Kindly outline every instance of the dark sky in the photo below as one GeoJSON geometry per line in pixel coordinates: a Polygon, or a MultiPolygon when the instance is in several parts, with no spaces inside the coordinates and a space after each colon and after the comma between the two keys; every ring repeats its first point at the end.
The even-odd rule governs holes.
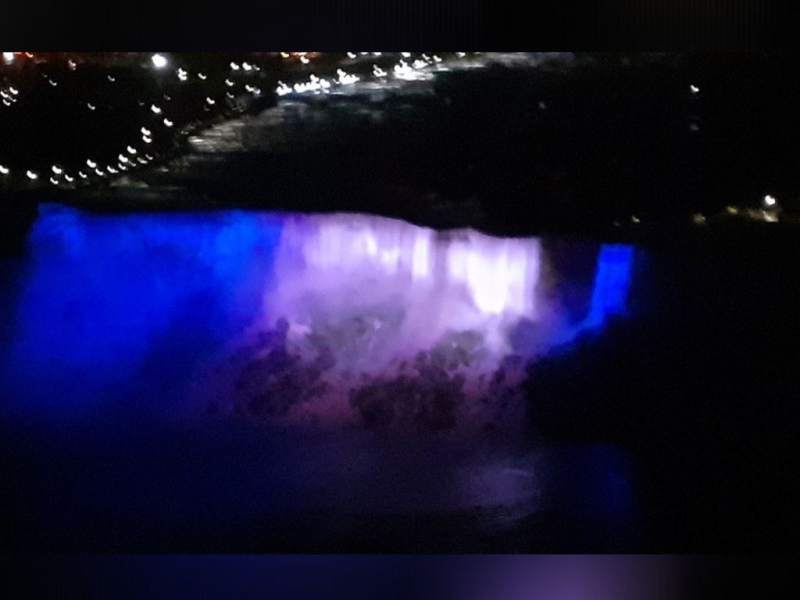
{"type": "Polygon", "coordinates": [[[411,50],[421,47],[442,50],[545,50],[596,50],[607,49],[648,50],[778,48],[794,46],[795,8],[778,8],[766,0],[582,0],[521,1],[515,0],[340,0],[336,2],[310,0],[300,3],[233,0],[223,3],[201,0],[188,5],[146,1],[130,5],[115,3],[52,2],[13,3],[6,7],[0,33],[11,49],[96,50],[151,50],[156,47],[166,50],[275,50],[307,48],[321,50],[411,50]]]}

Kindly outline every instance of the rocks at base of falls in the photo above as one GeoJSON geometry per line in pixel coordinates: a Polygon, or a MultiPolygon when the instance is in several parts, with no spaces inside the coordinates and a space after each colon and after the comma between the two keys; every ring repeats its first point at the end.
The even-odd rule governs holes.
{"type": "Polygon", "coordinates": [[[494,368],[483,367],[488,352],[482,334],[476,331],[450,332],[430,349],[417,352],[413,358],[393,363],[390,368],[354,375],[342,363],[342,354],[368,350],[375,342],[374,337],[381,328],[379,320],[363,317],[322,324],[305,332],[303,349],[291,341],[289,322],[284,318],[278,319],[274,328],[259,333],[253,346],[242,351],[249,355],[236,381],[237,411],[247,417],[266,421],[285,418],[297,407],[315,402],[336,391],[344,394],[356,420],[365,429],[379,431],[420,431],[437,432],[453,430],[467,423],[489,432],[500,428],[501,413],[521,403],[519,373],[524,371],[524,358],[516,355],[505,356],[494,368]]]}

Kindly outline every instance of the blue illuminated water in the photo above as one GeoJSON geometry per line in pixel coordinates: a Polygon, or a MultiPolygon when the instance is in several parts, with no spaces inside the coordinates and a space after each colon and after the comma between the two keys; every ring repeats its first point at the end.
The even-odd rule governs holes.
{"type": "Polygon", "coordinates": [[[634,257],[634,250],[632,246],[616,244],[602,245],[599,252],[590,310],[584,322],[587,327],[601,327],[608,317],[623,315],[627,312],[627,302],[630,289],[634,257]]]}
{"type": "Polygon", "coordinates": [[[0,378],[12,404],[48,410],[62,418],[64,412],[100,409],[99,403],[118,404],[135,397],[145,410],[177,394],[197,361],[246,325],[258,309],[264,280],[280,233],[279,220],[240,211],[190,214],[96,215],[54,205],[44,205],[31,232],[22,264],[14,265],[16,287],[7,298],[12,323],[3,347],[0,378]]]}
{"type": "Polygon", "coordinates": [[[503,240],[469,232],[438,238],[430,230],[378,217],[338,215],[307,217],[243,211],[109,215],[94,214],[56,205],[44,205],[28,239],[25,257],[10,266],[13,285],[2,298],[9,318],[0,363],[0,377],[5,391],[4,410],[21,410],[55,419],[118,409],[165,415],[185,401],[198,370],[250,330],[269,327],[277,317],[287,317],[301,332],[318,323],[320,314],[352,317],[353,313],[397,310],[406,316],[394,330],[384,323],[382,339],[373,339],[361,362],[357,346],[336,359],[361,368],[389,369],[393,361],[426,349],[451,330],[482,330],[491,355],[503,355],[503,331],[519,317],[557,328],[548,334],[549,343],[567,343],[587,329],[599,330],[609,317],[625,314],[635,252],[629,245],[602,245],[598,250],[588,312],[554,326],[540,296],[539,269],[548,256],[536,240],[503,240]]]}

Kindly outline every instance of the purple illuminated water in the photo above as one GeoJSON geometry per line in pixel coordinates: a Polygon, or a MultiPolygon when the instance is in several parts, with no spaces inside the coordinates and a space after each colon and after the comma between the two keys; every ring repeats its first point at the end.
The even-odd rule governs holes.
{"type": "MultiPolygon", "coordinates": [[[[595,448],[574,457],[523,446],[526,403],[521,387],[528,363],[561,348],[590,329],[600,331],[609,316],[625,314],[635,252],[630,246],[605,245],[567,259],[584,263],[584,276],[565,275],[563,253],[554,256],[545,240],[497,238],[469,230],[441,232],[382,217],[349,214],[303,215],[234,211],[199,213],[101,215],[45,204],[31,232],[24,256],[5,260],[0,371],[3,422],[17,431],[37,421],[55,429],[47,444],[64,444],[61,451],[43,449],[44,482],[69,477],[69,489],[83,489],[75,499],[87,515],[120,511],[204,515],[213,505],[219,514],[250,515],[283,508],[334,507],[372,512],[502,505],[508,508],[491,527],[550,504],[592,495],[601,506],[625,511],[630,502],[625,459],[612,449],[595,448]],[[549,500],[543,479],[553,468],[575,474],[575,479],[549,500]],[[566,302],[565,289],[579,300],[566,302]],[[74,465],[96,465],[73,472],[74,465]]],[[[68,521],[47,526],[70,531],[68,521]]],[[[56,505],[74,500],[52,496],[56,505]]]]}
{"type": "Polygon", "coordinates": [[[159,412],[215,410],[242,413],[258,419],[284,419],[308,422],[444,430],[463,424],[482,426],[505,411],[513,423],[523,400],[514,397],[526,363],[625,311],[634,255],[632,247],[608,245],[597,248],[591,281],[565,281],[558,263],[536,238],[503,239],[468,230],[440,232],[393,219],[354,214],[296,215],[236,211],[192,214],[104,216],[51,205],[44,206],[31,234],[26,256],[8,268],[15,280],[5,300],[10,318],[0,373],[14,394],[13,408],[73,412],[113,402],[159,412]],[[584,312],[566,310],[556,289],[582,289],[584,312]]]}
{"type": "Polygon", "coordinates": [[[601,327],[608,315],[624,313],[633,257],[632,248],[608,245],[599,250],[594,289],[585,316],[568,315],[540,276],[548,258],[538,238],[503,239],[468,230],[438,232],[397,220],[366,215],[338,214],[321,216],[286,216],[282,222],[270,278],[264,287],[262,307],[242,337],[232,342],[230,355],[214,372],[213,381],[202,380],[204,391],[213,390],[211,406],[270,420],[404,429],[447,430],[513,426],[522,422],[524,400],[518,389],[527,363],[590,328],[601,327]]]}

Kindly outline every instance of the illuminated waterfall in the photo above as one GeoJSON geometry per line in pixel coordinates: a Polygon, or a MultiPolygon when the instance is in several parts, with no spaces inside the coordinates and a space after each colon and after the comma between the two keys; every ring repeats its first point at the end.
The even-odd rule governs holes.
{"type": "MultiPolygon", "coordinates": [[[[366,215],[287,215],[275,253],[272,283],[265,290],[264,311],[254,330],[266,341],[246,370],[245,382],[251,410],[257,414],[312,414],[317,417],[349,420],[355,408],[367,423],[391,423],[400,418],[417,419],[421,413],[430,427],[449,427],[456,422],[478,424],[496,420],[495,410],[513,411],[525,405],[518,386],[525,377],[525,364],[555,345],[569,342],[584,330],[601,326],[608,315],[624,312],[633,258],[632,247],[606,244],[599,251],[589,313],[579,323],[569,323],[540,281],[543,252],[538,239],[495,238],[472,230],[438,232],[398,220],[366,215]]],[[[503,418],[506,423],[521,422],[519,412],[503,418]]]]}
{"type": "Polygon", "coordinates": [[[494,353],[506,350],[503,330],[519,318],[534,320],[538,317],[536,296],[540,267],[540,245],[536,239],[504,239],[487,236],[471,230],[440,232],[388,218],[344,214],[327,216],[302,216],[290,218],[284,225],[275,265],[275,285],[268,290],[266,301],[268,317],[285,316],[300,331],[312,326],[315,318],[323,317],[332,319],[383,307],[403,314],[384,353],[378,354],[373,346],[368,362],[374,369],[385,365],[391,359],[426,349],[451,331],[480,330],[494,353]]]}

